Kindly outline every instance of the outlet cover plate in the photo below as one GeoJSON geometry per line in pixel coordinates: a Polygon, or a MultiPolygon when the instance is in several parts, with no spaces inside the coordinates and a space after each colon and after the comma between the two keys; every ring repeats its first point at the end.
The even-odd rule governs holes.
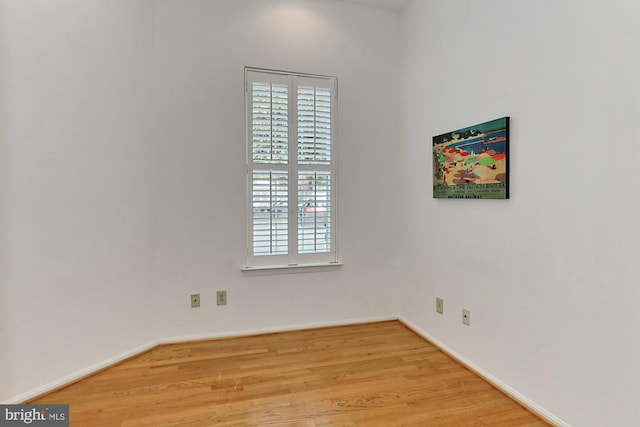
{"type": "Polygon", "coordinates": [[[443,314],[443,299],[438,297],[436,299],[436,312],[440,314],[443,314]]]}
{"type": "Polygon", "coordinates": [[[200,294],[191,294],[191,306],[192,308],[196,308],[200,307],[200,294]]]}
{"type": "Polygon", "coordinates": [[[226,291],[222,290],[224,291],[217,291],[216,293],[217,305],[226,305],[227,303],[227,295],[226,291]]]}
{"type": "Polygon", "coordinates": [[[466,309],[463,309],[462,312],[462,323],[465,325],[470,326],[470,311],[466,309]]]}

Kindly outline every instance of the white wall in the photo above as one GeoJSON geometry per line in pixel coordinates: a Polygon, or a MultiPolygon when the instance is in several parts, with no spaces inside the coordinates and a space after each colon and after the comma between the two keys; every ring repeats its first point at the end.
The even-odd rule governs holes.
{"type": "Polygon", "coordinates": [[[188,1],[162,0],[156,1],[155,28],[155,122],[157,224],[156,282],[158,299],[156,319],[164,336],[230,333],[394,316],[398,309],[398,298],[388,296],[390,287],[397,284],[398,247],[399,238],[394,227],[399,203],[399,147],[398,135],[400,14],[396,12],[331,1],[255,0],[188,1]],[[268,275],[241,273],[245,258],[245,175],[244,66],[260,67],[338,76],[339,153],[339,255],[345,265],[337,271],[268,275]],[[215,306],[215,290],[228,290],[228,306],[215,306]],[[189,307],[189,293],[200,292],[202,307],[196,311],[189,307]]]}
{"type": "Polygon", "coordinates": [[[0,0],[1,176],[0,184],[1,348],[0,400],[15,400],[159,339],[277,329],[391,317],[398,312],[399,296],[390,296],[389,288],[397,283],[399,237],[393,226],[400,198],[398,122],[400,14],[394,12],[329,1],[200,1],[0,0]],[[243,69],[246,65],[339,76],[339,250],[344,266],[332,272],[266,275],[242,274],[245,238],[243,69]],[[227,289],[230,304],[222,308],[214,305],[215,290],[227,289]],[[202,308],[189,309],[189,293],[202,293],[202,308]],[[375,92],[379,102],[362,95],[375,92]]]}
{"type": "Polygon", "coordinates": [[[106,0],[1,0],[0,7],[0,203],[0,322],[2,330],[0,349],[0,401],[20,395],[146,343],[156,336],[152,319],[151,286],[151,234],[149,140],[151,105],[152,2],[148,1],[106,0]]]}
{"type": "Polygon", "coordinates": [[[640,114],[640,61],[634,56],[639,8],[635,1],[560,3],[548,0],[414,1],[403,14],[334,1],[236,0],[204,1],[0,0],[0,375],[0,400],[9,399],[157,339],[278,329],[400,315],[558,419],[575,426],[626,426],[640,423],[637,399],[640,395],[638,287],[634,262],[640,253],[634,162],[640,148],[635,142],[640,114]],[[335,75],[339,77],[339,250],[344,266],[335,272],[265,275],[243,274],[245,222],[243,69],[245,65],[335,75]],[[452,201],[431,199],[430,136],[504,115],[512,116],[511,197],[510,201],[452,201]],[[227,289],[229,305],[214,306],[215,290],[227,289]],[[464,307],[472,311],[472,327],[462,327],[459,312],[464,307]],[[201,309],[187,307],[191,292],[202,293],[201,309]],[[434,297],[445,298],[445,316],[434,314],[434,297]],[[364,96],[374,91],[380,102],[364,96]]]}
{"type": "Polygon", "coordinates": [[[640,424],[640,340],[640,316],[639,229],[638,173],[636,165],[640,116],[640,59],[636,56],[640,7],[636,0],[561,2],[546,0],[413,1],[403,15],[403,64],[405,183],[408,192],[407,225],[408,286],[403,315],[447,346],[571,426],[627,426],[640,424]],[[430,136],[507,115],[511,116],[511,199],[507,201],[432,200],[431,195],[430,136]],[[436,295],[445,299],[445,316],[438,316],[433,309],[436,295]],[[461,308],[471,309],[471,328],[461,325],[461,308]]]}

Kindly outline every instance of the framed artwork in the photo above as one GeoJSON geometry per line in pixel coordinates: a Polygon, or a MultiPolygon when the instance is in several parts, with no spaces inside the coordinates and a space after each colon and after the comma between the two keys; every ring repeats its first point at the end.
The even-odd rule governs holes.
{"type": "Polygon", "coordinates": [[[497,119],[432,137],[433,159],[433,198],[462,199],[509,199],[509,116],[497,119]]]}

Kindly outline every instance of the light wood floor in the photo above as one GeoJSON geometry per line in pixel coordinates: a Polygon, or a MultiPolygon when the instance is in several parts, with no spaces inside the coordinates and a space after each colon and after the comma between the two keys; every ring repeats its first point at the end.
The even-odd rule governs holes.
{"type": "Polygon", "coordinates": [[[30,403],[70,403],[71,426],[421,426],[543,426],[547,425],[496,389],[456,362],[398,322],[379,323],[169,345],[161,346],[30,403]]]}

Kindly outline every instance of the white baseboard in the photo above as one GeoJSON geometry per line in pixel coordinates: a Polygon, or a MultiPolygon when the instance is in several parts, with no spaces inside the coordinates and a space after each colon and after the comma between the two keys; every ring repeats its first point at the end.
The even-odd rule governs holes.
{"type": "Polygon", "coordinates": [[[346,319],[339,321],[289,325],[269,328],[251,329],[231,332],[199,334],[164,338],[156,340],[130,350],[49,383],[0,403],[9,404],[18,404],[71,384],[130,358],[145,352],[161,344],[169,344],[202,340],[237,337],[309,329],[323,328],[395,320],[399,319],[394,316],[378,317],[352,319],[346,319]]]}
{"type": "Polygon", "coordinates": [[[346,319],[338,321],[298,324],[266,328],[251,329],[228,332],[199,334],[171,337],[156,340],[130,350],[59,379],[17,396],[3,403],[16,404],[24,402],[75,382],[116,364],[145,352],[159,345],[211,339],[227,338],[310,329],[351,325],[387,321],[398,320],[429,342],[500,390],[514,400],[554,426],[561,427],[570,427],[569,424],[556,417],[538,405],[453,350],[405,318],[394,316],[346,319]]]}
{"type": "Polygon", "coordinates": [[[410,321],[402,317],[397,319],[417,334],[434,345],[446,354],[488,382],[524,407],[544,420],[554,426],[561,427],[570,427],[570,425],[552,414],[509,386],[493,376],[463,356],[459,354],[431,335],[426,332],[410,321]]]}
{"type": "Polygon", "coordinates": [[[19,404],[52,391],[71,384],[125,360],[145,352],[158,345],[158,341],[153,341],[135,348],[103,361],[49,383],[41,386],[35,389],[19,395],[5,402],[7,404],[19,404]]]}
{"type": "Polygon", "coordinates": [[[351,319],[345,319],[338,321],[298,324],[266,328],[250,329],[220,333],[213,333],[190,335],[164,338],[158,341],[159,344],[169,344],[185,342],[211,339],[230,338],[264,334],[275,333],[299,330],[325,328],[377,322],[398,320],[398,316],[389,316],[387,317],[378,317],[351,319]]]}

